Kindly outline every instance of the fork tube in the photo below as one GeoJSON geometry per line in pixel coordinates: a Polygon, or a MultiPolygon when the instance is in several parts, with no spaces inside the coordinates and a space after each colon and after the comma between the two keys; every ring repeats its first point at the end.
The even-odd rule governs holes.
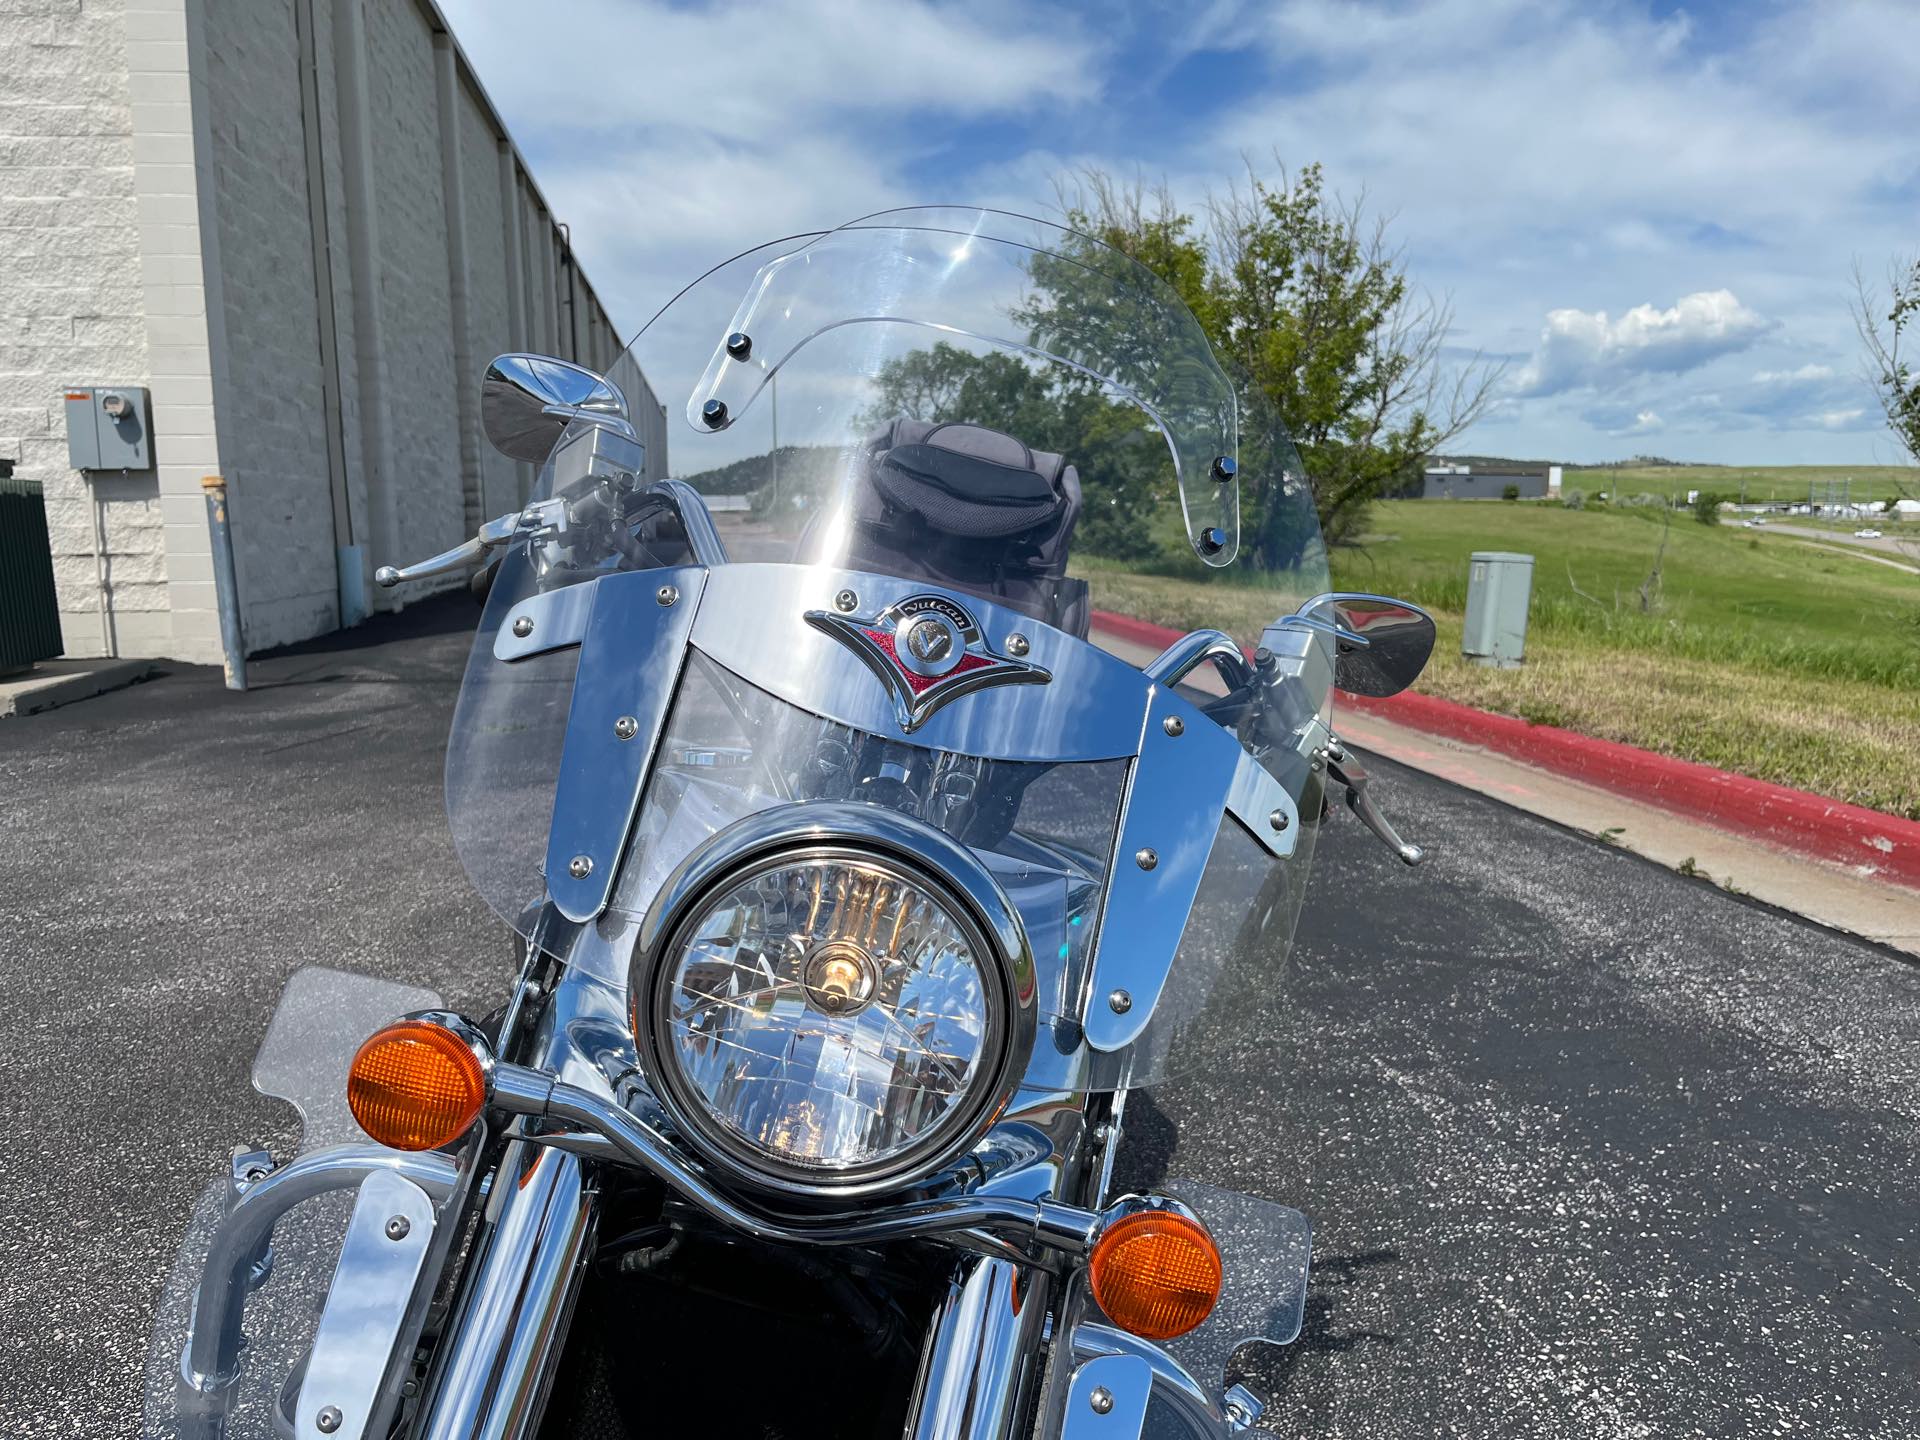
{"type": "Polygon", "coordinates": [[[983,1258],[963,1279],[956,1281],[934,1317],[923,1354],[907,1434],[913,1440],[1002,1440],[1012,1434],[1037,1372],[1042,1331],[1050,1297],[1050,1278],[1044,1270],[1030,1269],[1023,1274],[1009,1261],[983,1258]]]}
{"type": "Polygon", "coordinates": [[[597,1218],[594,1193],[587,1188],[578,1156],[517,1141],[510,1146],[494,1179],[491,1232],[447,1341],[430,1411],[420,1433],[424,1440],[519,1440],[535,1431],[592,1242],[597,1218]]]}

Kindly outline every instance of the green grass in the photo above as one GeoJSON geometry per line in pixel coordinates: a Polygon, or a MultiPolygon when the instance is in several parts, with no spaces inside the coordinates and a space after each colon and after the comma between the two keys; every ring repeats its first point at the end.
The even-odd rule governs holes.
{"type": "Polygon", "coordinates": [[[1681,496],[1694,489],[1717,492],[1738,498],[1744,481],[1748,503],[1806,501],[1811,483],[1817,500],[1825,502],[1831,481],[1835,502],[1848,495],[1854,503],[1870,503],[1903,496],[1920,499],[1920,468],[1887,466],[1804,466],[1776,467],[1699,466],[1656,466],[1565,470],[1563,489],[1578,490],[1591,497],[1600,494],[1681,496]]]}
{"type": "Polygon", "coordinates": [[[1468,554],[1479,549],[1516,550],[1536,556],[1531,631],[1536,635],[1583,635],[1612,648],[1647,649],[1752,665],[1813,678],[1856,680],[1920,691],[1920,579],[1892,568],[1736,525],[1702,526],[1689,513],[1675,513],[1667,535],[1659,595],[1652,612],[1642,611],[1639,594],[1661,544],[1663,510],[1572,511],[1559,506],[1391,502],[1378,505],[1364,547],[1334,552],[1335,580],[1343,586],[1403,594],[1444,612],[1465,612],[1468,554]]]}
{"type": "MultiPolygon", "coordinates": [[[[1402,595],[1435,611],[1441,638],[1420,690],[1539,723],[1549,723],[1920,819],[1920,576],[1738,525],[1702,526],[1686,513],[1673,516],[1655,607],[1643,612],[1638,594],[1660,544],[1662,511],[1569,509],[1541,504],[1390,502],[1377,506],[1364,545],[1333,552],[1337,586],[1402,595]],[[1482,549],[1522,551],[1537,556],[1526,665],[1512,671],[1470,665],[1459,654],[1469,553],[1482,549]]],[[[1212,625],[1248,641],[1294,599],[1275,588],[1217,580],[1208,585],[1093,563],[1085,568],[1097,605],[1184,629],[1212,625]]]]}

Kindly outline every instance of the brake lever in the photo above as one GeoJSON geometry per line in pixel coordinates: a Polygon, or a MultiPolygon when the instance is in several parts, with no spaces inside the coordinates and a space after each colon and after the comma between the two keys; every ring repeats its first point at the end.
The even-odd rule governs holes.
{"type": "Polygon", "coordinates": [[[506,544],[521,533],[542,534],[565,529],[563,501],[547,500],[532,503],[524,509],[497,517],[482,524],[475,536],[448,551],[405,567],[382,566],[376,569],[373,581],[382,588],[468,569],[481,564],[491,552],[506,544]]]}
{"type": "Polygon", "coordinates": [[[1362,823],[1409,867],[1421,864],[1426,854],[1422,847],[1406,842],[1374,804],[1369,793],[1371,776],[1336,742],[1328,747],[1327,773],[1346,787],[1348,806],[1362,823]]]}

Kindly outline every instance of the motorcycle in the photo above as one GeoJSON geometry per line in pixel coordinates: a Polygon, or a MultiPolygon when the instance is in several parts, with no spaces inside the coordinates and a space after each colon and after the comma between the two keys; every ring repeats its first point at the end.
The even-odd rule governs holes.
{"type": "Polygon", "coordinates": [[[503,355],[486,372],[481,415],[495,447],[541,468],[529,501],[448,554],[377,578],[395,585],[487,564],[484,608],[447,745],[446,804],[463,867],[516,937],[513,979],[496,1011],[474,1020],[425,991],[316,966],[291,978],[256,1058],[253,1083],[299,1112],[291,1154],[242,1146],[197,1208],[159,1307],[148,1364],[147,1431],[165,1437],[541,1437],[637,1435],[690,1415],[705,1434],[957,1437],[1224,1436],[1252,1426],[1268,1399],[1228,1374],[1240,1347],[1295,1339],[1309,1278],[1310,1222],[1288,1206],[1179,1178],[1116,1194],[1128,1102],[1159,1082],[1216,1071],[1269,1026],[1331,781],[1371,830],[1413,864],[1330,725],[1333,688],[1388,695],[1412,682],[1433,648],[1432,619],[1402,601],[1333,591],[1298,454],[1256,390],[1231,376],[1173,290],[1090,236],[990,210],[892,211],[746,251],[684,289],[605,375],[543,356],[503,355]],[[1281,610],[1250,655],[1223,630],[1200,628],[1138,665],[1096,642],[1088,575],[1183,614],[1250,600],[1281,610]],[[665,446],[644,447],[627,395],[664,397],[665,446]]]}

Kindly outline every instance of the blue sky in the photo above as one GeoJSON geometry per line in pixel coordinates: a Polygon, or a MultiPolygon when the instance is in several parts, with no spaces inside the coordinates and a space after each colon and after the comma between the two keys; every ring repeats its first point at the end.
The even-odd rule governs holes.
{"type": "Polygon", "coordinates": [[[598,0],[540,6],[442,0],[451,22],[617,317],[631,328],[710,264],[764,240],[904,203],[977,203],[1051,216],[1058,177],[1087,166],[1161,183],[1191,209],[1247,173],[1323,162],[1331,185],[1390,215],[1416,281],[1453,303],[1453,347],[1506,361],[1501,402],[1456,448],[1587,461],[1644,453],[1731,463],[1898,463],[1862,374],[1848,303],[1855,260],[1878,276],[1894,254],[1920,249],[1920,4],[1912,0],[1756,0],[1700,5],[1560,0],[1284,0],[1053,6],[989,0],[789,0],[779,5],[598,0]]]}

